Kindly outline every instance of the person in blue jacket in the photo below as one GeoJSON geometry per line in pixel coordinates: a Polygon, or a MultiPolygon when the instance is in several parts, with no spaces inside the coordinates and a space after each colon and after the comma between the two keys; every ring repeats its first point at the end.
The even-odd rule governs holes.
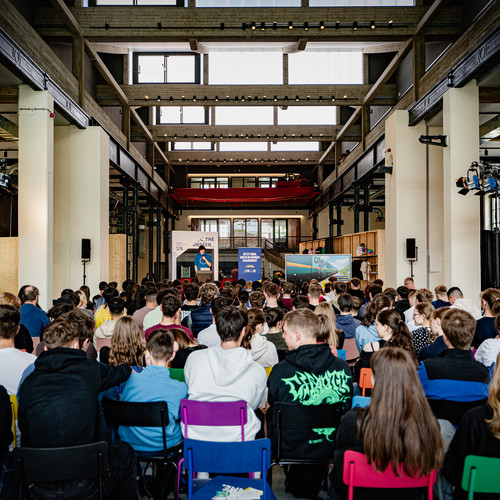
{"type": "Polygon", "coordinates": [[[211,256],[206,253],[206,249],[204,245],[199,245],[199,253],[195,257],[194,261],[195,271],[196,272],[203,270],[211,270],[212,266],[211,256]]]}

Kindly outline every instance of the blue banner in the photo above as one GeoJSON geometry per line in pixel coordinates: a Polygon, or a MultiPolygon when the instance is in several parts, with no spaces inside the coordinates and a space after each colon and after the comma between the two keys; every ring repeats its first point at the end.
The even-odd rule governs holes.
{"type": "Polygon", "coordinates": [[[246,281],[255,281],[261,279],[262,263],[262,248],[239,248],[238,253],[238,279],[243,279],[246,281]]]}

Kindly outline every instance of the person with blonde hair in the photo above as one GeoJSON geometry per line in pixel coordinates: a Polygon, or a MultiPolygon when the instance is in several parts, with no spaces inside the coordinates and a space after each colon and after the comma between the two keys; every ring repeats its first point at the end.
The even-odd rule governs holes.
{"type": "MultiPolygon", "coordinates": [[[[24,325],[20,324],[19,329],[14,339],[14,347],[17,349],[24,350],[28,353],[32,353],[34,349],[32,338],[28,329],[24,325]]],[[[19,311],[21,306],[21,301],[19,297],[11,293],[7,292],[2,292],[0,295],[0,305],[10,305],[14,307],[19,311]]]]}
{"type": "Polygon", "coordinates": [[[142,371],[144,364],[143,360],[145,343],[135,320],[130,316],[123,316],[116,321],[111,340],[111,344],[109,354],[109,364],[113,366],[117,366],[121,364],[125,364],[131,366],[133,371],[138,372],[142,371]]]}
{"type": "Polygon", "coordinates": [[[318,342],[325,342],[335,349],[335,355],[336,353],[336,349],[341,349],[343,346],[345,338],[343,331],[336,328],[336,316],[333,308],[330,302],[324,301],[317,305],[314,311],[315,314],[325,316],[326,320],[325,324],[326,330],[318,335],[318,342]]]}
{"type": "MultiPolygon", "coordinates": [[[[419,381],[412,356],[406,350],[396,347],[380,349],[371,358],[374,386],[372,392],[370,405],[365,408],[354,407],[343,418],[337,434],[335,458],[335,466],[330,476],[334,487],[333,498],[347,499],[347,488],[342,479],[345,451],[351,450],[365,454],[369,462],[376,470],[383,471],[390,468],[397,474],[397,465],[401,465],[405,474],[416,477],[428,474],[440,467],[444,445],[436,419],[433,415],[419,381]]],[[[392,489],[381,489],[355,488],[354,497],[358,500],[374,499],[397,500],[404,498],[408,500],[422,498],[422,489],[392,489]]]]}
{"type": "MultiPolygon", "coordinates": [[[[500,458],[500,353],[496,359],[495,368],[487,402],[486,404],[472,409],[466,412],[451,442],[444,461],[443,474],[455,487],[453,500],[466,500],[469,494],[461,488],[462,476],[466,455],[476,455],[489,457],[500,458]]],[[[498,493],[474,495],[485,500],[498,500],[498,493]]]]}

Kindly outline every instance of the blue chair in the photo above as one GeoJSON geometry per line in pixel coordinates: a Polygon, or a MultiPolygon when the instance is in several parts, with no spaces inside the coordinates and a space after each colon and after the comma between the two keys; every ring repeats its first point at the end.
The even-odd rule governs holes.
{"type": "Polygon", "coordinates": [[[337,356],[345,361],[346,359],[346,350],[344,349],[338,349],[337,352],[337,356]]]}
{"type": "Polygon", "coordinates": [[[352,402],[352,407],[359,407],[363,408],[369,405],[371,401],[371,398],[369,397],[358,396],[354,396],[352,402]]]}
{"type": "Polygon", "coordinates": [[[261,500],[277,500],[267,480],[267,473],[271,463],[271,443],[269,439],[263,439],[241,442],[214,442],[185,439],[184,444],[184,465],[188,471],[188,489],[187,500],[196,499],[203,499],[210,500],[220,492],[227,490],[227,486],[244,489],[253,488],[263,492],[261,500]],[[248,473],[261,471],[261,479],[253,479],[245,477],[223,476],[219,475],[212,479],[206,480],[199,480],[193,479],[193,472],[211,472],[223,474],[235,474],[248,473]]]}

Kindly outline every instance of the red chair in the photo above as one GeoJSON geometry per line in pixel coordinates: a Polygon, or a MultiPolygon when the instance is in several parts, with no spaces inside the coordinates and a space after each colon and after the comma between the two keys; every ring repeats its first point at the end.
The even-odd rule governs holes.
{"type": "Polygon", "coordinates": [[[359,385],[361,389],[362,387],[362,396],[365,397],[365,393],[366,389],[371,389],[373,388],[372,379],[372,369],[370,368],[362,368],[360,372],[359,385]]]}
{"type": "Polygon", "coordinates": [[[429,500],[433,500],[433,486],[436,480],[437,472],[436,469],[429,474],[418,478],[411,477],[406,475],[400,465],[398,469],[400,476],[396,476],[393,471],[391,465],[383,472],[376,471],[369,463],[365,454],[350,450],[347,450],[344,455],[343,477],[343,481],[348,487],[348,500],[353,500],[353,491],[354,487],[384,488],[419,488],[426,487],[429,500]]]}

